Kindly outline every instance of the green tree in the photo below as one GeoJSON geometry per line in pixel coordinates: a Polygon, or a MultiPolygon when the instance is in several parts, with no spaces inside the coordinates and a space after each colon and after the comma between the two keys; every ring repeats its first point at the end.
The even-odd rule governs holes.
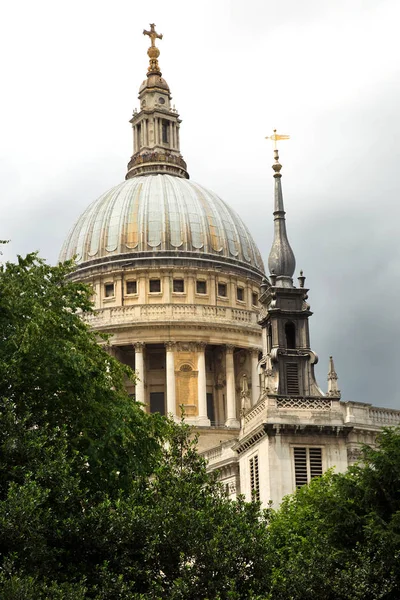
{"type": "Polygon", "coordinates": [[[275,600],[323,598],[327,600],[397,600],[400,596],[400,429],[386,429],[378,436],[376,449],[366,446],[362,449],[361,462],[343,474],[328,473],[284,500],[279,510],[271,515],[269,530],[270,571],[269,597],[275,600]]]}
{"type": "Polygon", "coordinates": [[[99,341],[99,336],[90,331],[79,315],[91,310],[90,287],[67,279],[73,268],[70,263],[52,268],[33,253],[24,258],[19,257],[17,264],[7,263],[0,270],[0,399],[13,405],[16,419],[24,418],[27,427],[44,428],[64,427],[70,447],[85,455],[89,466],[91,485],[109,490],[113,483],[118,483],[118,489],[131,479],[131,473],[151,468],[149,461],[154,455],[162,425],[161,419],[148,419],[127,396],[124,385],[125,377],[135,377],[130,370],[108,355],[99,341]]]}
{"type": "Polygon", "coordinates": [[[134,373],[113,359],[104,349],[105,340],[91,332],[80,318],[81,312],[91,310],[90,289],[67,278],[73,267],[69,264],[50,267],[33,254],[3,266],[0,271],[0,596],[8,600],[67,599],[211,598],[254,599],[263,583],[266,534],[265,517],[257,503],[230,502],[213,476],[208,475],[204,461],[197,453],[188,428],[154,415],[146,415],[126,394],[123,381],[134,373]]]}

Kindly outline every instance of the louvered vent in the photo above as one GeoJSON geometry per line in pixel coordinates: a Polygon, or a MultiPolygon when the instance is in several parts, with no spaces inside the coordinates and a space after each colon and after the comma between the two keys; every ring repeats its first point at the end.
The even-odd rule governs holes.
{"type": "Polygon", "coordinates": [[[309,453],[310,473],[310,478],[321,476],[323,472],[322,467],[322,452],[321,448],[308,448],[309,453]]]}
{"type": "Polygon", "coordinates": [[[300,487],[310,482],[313,477],[321,476],[323,471],[322,466],[322,449],[313,447],[309,448],[302,447],[298,447],[294,449],[295,483],[296,487],[300,487]]]}
{"type": "Polygon", "coordinates": [[[308,483],[307,457],[307,448],[294,448],[294,454],[295,476],[295,482],[297,488],[308,483]]]}
{"type": "Polygon", "coordinates": [[[258,501],[260,500],[259,477],[258,456],[255,456],[250,459],[250,482],[252,495],[252,499],[258,501]]]}
{"type": "Polygon", "coordinates": [[[297,363],[286,363],[286,373],[287,393],[290,395],[299,395],[299,386],[298,367],[297,363]]]}

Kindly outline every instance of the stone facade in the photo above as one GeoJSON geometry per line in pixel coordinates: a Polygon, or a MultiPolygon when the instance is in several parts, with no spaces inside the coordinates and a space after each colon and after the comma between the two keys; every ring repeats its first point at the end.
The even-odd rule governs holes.
{"type": "MultiPolygon", "coordinates": [[[[240,217],[210,190],[191,182],[180,149],[179,131],[181,122],[158,64],[159,51],[154,41],[161,38],[152,25],[147,34],[151,39],[149,72],[139,91],[140,110],[135,110],[131,122],[133,129],[133,151],[125,181],[103,195],[82,214],[65,243],[59,260],[76,257],[78,265],[72,278],[92,285],[95,311],[83,317],[93,329],[110,334],[108,350],[137,373],[136,381],[126,381],[128,392],[149,412],[168,414],[178,421],[183,409],[186,421],[195,427],[199,435],[199,449],[205,453],[211,470],[216,469],[231,499],[240,494],[278,505],[284,496],[330,468],[344,471],[359,458],[361,443],[373,444],[381,426],[400,425],[400,411],[383,409],[360,403],[342,402],[332,357],[330,361],[326,394],[316,383],[314,367],[318,359],[310,344],[309,320],[312,314],[302,271],[294,286],[295,258],[287,237],[279,158],[275,149],[274,176],[274,237],[268,263],[271,275],[266,279],[259,251],[240,217]]],[[[274,132],[273,141],[288,138],[274,132]]]]}

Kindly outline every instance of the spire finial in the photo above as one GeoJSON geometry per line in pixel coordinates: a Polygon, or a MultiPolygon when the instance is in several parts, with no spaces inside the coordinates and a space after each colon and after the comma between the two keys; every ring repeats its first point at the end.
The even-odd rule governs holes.
{"type": "Polygon", "coordinates": [[[151,41],[151,45],[148,50],[147,53],[150,59],[149,63],[149,67],[147,73],[149,75],[155,73],[161,75],[161,74],[158,62],[158,58],[160,54],[160,50],[155,45],[155,39],[163,39],[163,34],[158,34],[155,30],[155,23],[150,24],[150,31],[146,30],[143,30],[143,34],[149,36],[151,41]]]}
{"type": "Polygon", "coordinates": [[[341,398],[341,393],[338,387],[338,378],[337,374],[335,370],[333,358],[331,355],[329,359],[328,384],[328,389],[327,396],[332,397],[341,398]]]}
{"type": "Polygon", "coordinates": [[[274,157],[279,160],[277,145],[277,141],[280,140],[285,140],[290,139],[289,135],[282,134],[278,134],[276,129],[274,129],[272,135],[270,136],[266,136],[265,140],[266,139],[271,139],[274,143],[274,152],[276,156],[274,157]]]}
{"type": "Polygon", "coordinates": [[[285,219],[285,215],[281,182],[281,172],[282,166],[279,161],[279,156],[277,146],[277,141],[289,139],[289,135],[278,134],[275,128],[273,135],[266,137],[274,142],[274,156],[275,162],[272,167],[274,171],[275,185],[274,225],[274,239],[270,253],[268,263],[270,273],[274,273],[277,281],[276,285],[282,287],[293,287],[293,282],[292,278],[295,270],[295,258],[287,237],[285,219]]]}

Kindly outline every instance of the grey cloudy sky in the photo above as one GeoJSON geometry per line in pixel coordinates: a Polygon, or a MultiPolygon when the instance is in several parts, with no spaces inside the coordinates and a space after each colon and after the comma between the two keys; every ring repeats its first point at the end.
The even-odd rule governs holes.
{"type": "Polygon", "coordinates": [[[0,23],[1,82],[0,151],[2,202],[1,239],[11,239],[6,258],[36,249],[51,262],[56,262],[62,242],[76,218],[92,200],[124,179],[126,164],[133,150],[129,120],[137,101],[138,88],[146,73],[148,43],[141,31],[153,21],[162,34],[160,64],[182,118],[181,145],[192,179],[212,189],[233,206],[248,224],[266,262],[272,238],[272,150],[265,138],[275,127],[292,138],[280,145],[289,238],[310,289],[309,300],[314,314],[311,324],[312,348],[319,354],[318,379],[325,390],[328,356],[333,353],[343,398],[400,408],[397,376],[400,363],[399,283],[400,261],[399,229],[400,81],[398,26],[400,15],[399,0],[275,0],[204,0],[200,3],[171,1],[99,0],[10,0],[2,5],[0,23]]]}

